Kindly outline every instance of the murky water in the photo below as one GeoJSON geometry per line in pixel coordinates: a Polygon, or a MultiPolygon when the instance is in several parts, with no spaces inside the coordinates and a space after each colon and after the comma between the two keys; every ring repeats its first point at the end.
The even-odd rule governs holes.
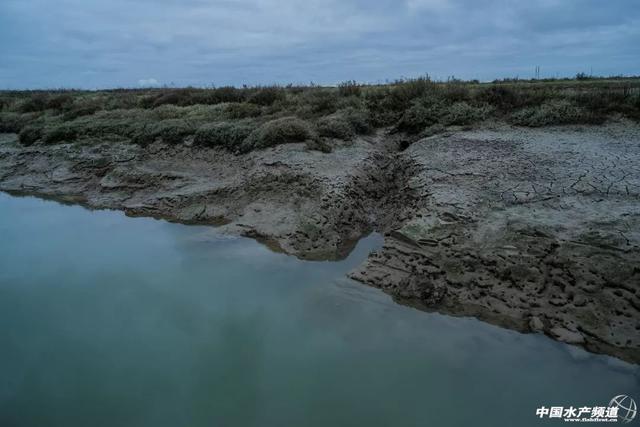
{"type": "Polygon", "coordinates": [[[616,394],[640,395],[639,367],[560,344],[538,335],[524,335],[468,319],[429,314],[395,304],[379,291],[345,279],[345,273],[363,261],[370,249],[380,244],[379,235],[363,240],[349,258],[341,262],[306,262],[271,251],[250,239],[223,237],[208,227],[178,225],[150,219],[128,218],[118,212],[96,211],[30,198],[14,198],[0,193],[0,426],[458,426],[538,426],[556,423],[535,418],[535,409],[542,405],[604,406],[616,394]]]}

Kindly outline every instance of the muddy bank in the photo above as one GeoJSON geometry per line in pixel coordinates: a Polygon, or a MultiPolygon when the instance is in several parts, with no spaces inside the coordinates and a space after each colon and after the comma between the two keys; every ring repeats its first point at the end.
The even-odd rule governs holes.
{"type": "Polygon", "coordinates": [[[311,152],[302,144],[289,144],[237,157],[223,151],[154,144],[145,148],[123,143],[21,147],[12,135],[3,136],[0,145],[0,189],[19,194],[32,194],[80,203],[90,207],[121,209],[131,215],[156,216],[176,221],[217,224],[223,231],[257,238],[273,248],[307,259],[335,259],[345,256],[361,236],[375,229],[385,234],[385,245],[351,276],[383,290],[400,302],[453,315],[469,315],[513,329],[546,333],[553,338],[640,363],[640,127],[627,121],[597,127],[569,127],[526,130],[498,125],[472,131],[457,131],[420,140],[408,146],[383,133],[336,146],[332,153],[311,152]]]}

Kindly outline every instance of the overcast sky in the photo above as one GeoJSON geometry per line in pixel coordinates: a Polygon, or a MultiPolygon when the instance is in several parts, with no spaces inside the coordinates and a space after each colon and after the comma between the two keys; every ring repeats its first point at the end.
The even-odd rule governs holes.
{"type": "Polygon", "coordinates": [[[541,76],[571,76],[581,71],[600,75],[623,74],[640,74],[640,0],[536,0],[518,1],[496,0],[0,0],[0,88],[43,88],[66,87],[93,88],[150,85],[228,85],[313,82],[331,84],[349,79],[367,82],[429,74],[435,78],[458,77],[485,80],[510,76],[531,77],[537,64],[541,67],[541,76]]]}

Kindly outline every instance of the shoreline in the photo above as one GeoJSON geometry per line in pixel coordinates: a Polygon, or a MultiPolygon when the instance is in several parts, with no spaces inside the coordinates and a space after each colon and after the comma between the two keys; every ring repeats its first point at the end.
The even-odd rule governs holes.
{"type": "Polygon", "coordinates": [[[349,275],[356,280],[382,289],[400,303],[452,315],[469,316],[520,332],[541,332],[557,340],[640,364],[640,268],[640,225],[640,125],[620,120],[600,126],[573,126],[527,129],[492,123],[472,130],[455,129],[404,146],[399,136],[381,132],[346,143],[336,142],[331,154],[308,150],[304,144],[289,144],[237,156],[222,150],[153,144],[145,148],[124,142],[20,146],[15,135],[0,135],[0,190],[104,209],[122,210],[129,216],[152,216],[174,222],[213,225],[223,232],[254,238],[272,248],[307,260],[342,259],[361,237],[374,230],[384,235],[384,246],[349,275]]]}

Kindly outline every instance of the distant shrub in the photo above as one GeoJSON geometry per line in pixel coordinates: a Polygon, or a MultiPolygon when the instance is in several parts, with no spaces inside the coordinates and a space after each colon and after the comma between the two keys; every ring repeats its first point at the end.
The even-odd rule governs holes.
{"type": "Polygon", "coordinates": [[[65,110],[71,107],[74,102],[74,98],[71,94],[67,93],[60,94],[54,95],[47,97],[46,102],[46,109],[51,109],[59,111],[65,110]]]}
{"type": "Polygon", "coordinates": [[[20,131],[19,136],[19,140],[22,145],[29,146],[37,141],[42,138],[43,131],[41,126],[35,125],[27,125],[20,131]]]}
{"type": "Polygon", "coordinates": [[[601,123],[605,120],[605,116],[600,115],[574,105],[565,100],[547,102],[539,106],[525,108],[515,112],[510,117],[510,122],[517,125],[531,127],[536,127],[552,125],[573,124],[596,124],[601,123]]]}
{"type": "Polygon", "coordinates": [[[152,130],[152,135],[163,140],[162,141],[168,144],[179,144],[183,142],[185,138],[193,134],[195,130],[192,124],[186,120],[178,119],[167,119],[153,125],[152,130]]]}
{"type": "Polygon", "coordinates": [[[441,115],[441,108],[437,105],[432,105],[426,106],[420,103],[416,103],[405,111],[396,125],[397,130],[411,134],[417,134],[427,127],[435,124],[439,122],[441,115]]]}
{"type": "Polygon", "coordinates": [[[76,129],[66,124],[62,124],[58,125],[50,126],[44,129],[43,139],[44,143],[49,144],[53,144],[61,142],[70,142],[74,141],[78,137],[78,133],[76,129]]]}
{"type": "Polygon", "coordinates": [[[240,103],[234,102],[226,105],[225,109],[225,113],[229,119],[241,119],[257,117],[261,115],[262,113],[260,106],[252,103],[240,103]]]}
{"type": "Polygon", "coordinates": [[[24,126],[28,123],[31,118],[30,114],[22,114],[14,112],[3,112],[0,116],[0,133],[19,133],[24,126]]]}
{"type": "Polygon", "coordinates": [[[519,104],[517,94],[513,89],[503,86],[492,85],[488,87],[479,89],[475,97],[477,101],[491,105],[501,111],[508,111],[519,104]]]}
{"type": "Polygon", "coordinates": [[[308,122],[295,117],[285,117],[267,122],[252,132],[242,145],[241,151],[245,152],[254,149],[264,148],[286,143],[303,142],[309,139],[313,139],[317,137],[308,122]]]}
{"type": "Polygon", "coordinates": [[[231,151],[235,151],[240,150],[242,142],[251,134],[255,127],[247,123],[231,122],[224,122],[202,125],[195,133],[194,143],[199,146],[218,147],[223,147],[231,151]]]}
{"type": "Polygon", "coordinates": [[[192,98],[192,91],[189,89],[174,89],[169,91],[161,93],[154,99],[151,105],[153,109],[167,104],[182,106],[190,105],[193,103],[192,98]]]}
{"type": "Polygon", "coordinates": [[[410,105],[413,100],[419,98],[436,93],[437,87],[428,76],[419,78],[400,81],[393,85],[388,95],[386,107],[395,110],[404,110],[410,105]]]}
{"type": "Polygon", "coordinates": [[[330,116],[322,118],[318,121],[316,126],[318,134],[325,137],[336,138],[344,140],[351,140],[355,135],[355,131],[352,125],[342,117],[330,116]]]}
{"type": "Polygon", "coordinates": [[[268,87],[264,87],[259,89],[248,98],[248,102],[259,105],[265,106],[269,106],[275,103],[276,101],[284,99],[286,95],[284,89],[276,86],[272,86],[268,87]]]}
{"type": "Polygon", "coordinates": [[[339,101],[337,93],[334,91],[320,89],[316,90],[311,90],[304,93],[302,95],[301,103],[309,108],[309,111],[314,115],[327,115],[336,111],[338,107],[339,101]]]}
{"type": "Polygon", "coordinates": [[[19,108],[20,112],[24,113],[33,112],[39,112],[43,111],[47,109],[47,104],[48,98],[46,94],[39,92],[35,92],[22,102],[19,108]]]}
{"type": "Polygon", "coordinates": [[[338,84],[338,92],[342,97],[352,96],[359,97],[361,94],[361,89],[359,84],[355,81],[346,81],[338,84]]]}
{"type": "Polygon", "coordinates": [[[448,107],[441,121],[445,125],[466,125],[485,119],[488,114],[488,109],[483,107],[474,107],[465,102],[459,102],[448,107]]]}
{"type": "Polygon", "coordinates": [[[356,134],[369,134],[372,130],[372,126],[370,121],[369,112],[364,109],[358,109],[351,107],[340,110],[338,110],[335,114],[336,117],[340,117],[351,125],[356,134]]]}
{"type": "Polygon", "coordinates": [[[187,115],[188,111],[185,107],[181,107],[174,105],[170,104],[166,104],[154,109],[151,113],[152,117],[156,118],[160,120],[173,119],[183,118],[187,115]]]}

